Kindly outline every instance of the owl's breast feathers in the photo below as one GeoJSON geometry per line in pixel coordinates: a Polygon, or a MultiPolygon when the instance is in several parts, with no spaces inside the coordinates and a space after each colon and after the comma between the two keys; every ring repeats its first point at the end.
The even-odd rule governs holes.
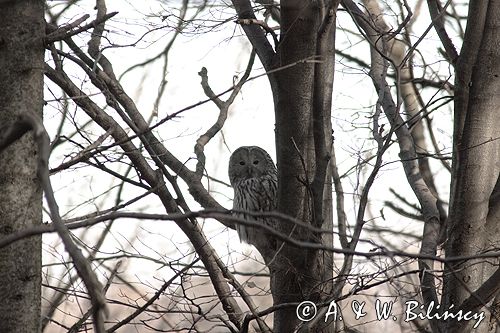
{"type": "Polygon", "coordinates": [[[276,209],[277,205],[276,201],[277,183],[277,179],[275,175],[266,175],[262,176],[244,179],[240,179],[237,183],[233,185],[235,194],[233,204],[233,208],[251,211],[271,211],[276,209]]]}

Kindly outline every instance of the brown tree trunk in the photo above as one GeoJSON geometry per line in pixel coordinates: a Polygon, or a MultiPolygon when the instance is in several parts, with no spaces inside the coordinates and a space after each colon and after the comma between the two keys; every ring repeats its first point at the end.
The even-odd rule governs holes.
{"type": "MultiPolygon", "coordinates": [[[[279,175],[278,197],[280,211],[317,227],[332,230],[332,202],[331,169],[328,164],[332,142],[331,119],[331,104],[334,69],[334,49],[335,13],[329,18],[326,6],[313,1],[290,0],[281,2],[281,36],[274,67],[280,69],[275,76],[277,85],[273,92],[275,100],[277,160],[279,175]],[[320,165],[324,161],[326,169],[322,171],[320,165]],[[323,34],[319,31],[326,26],[323,34]]],[[[271,288],[275,305],[307,300],[317,303],[326,296],[331,296],[331,281],[333,274],[333,258],[330,253],[287,245],[283,245],[271,268],[272,280],[271,288]]],[[[322,238],[298,227],[284,222],[277,228],[297,240],[333,246],[331,234],[322,238]]],[[[299,322],[293,306],[275,312],[274,332],[292,332],[299,322]]],[[[327,332],[329,328],[321,329],[317,327],[314,332],[327,332]]]]}
{"type": "MultiPolygon", "coordinates": [[[[39,0],[0,1],[0,125],[7,126],[23,113],[30,112],[41,114],[43,105],[43,76],[44,54],[43,42],[44,26],[44,2],[39,0]]],[[[36,236],[16,242],[0,250],[0,332],[40,332],[41,281],[41,236],[36,236]]],[[[36,174],[37,153],[32,134],[28,133],[15,143],[0,152],[0,237],[41,223],[42,203],[40,186],[36,174]]]]}
{"type": "MultiPolygon", "coordinates": [[[[334,68],[335,21],[338,1],[281,0],[280,5],[280,38],[274,50],[263,30],[258,24],[249,0],[232,0],[241,25],[267,71],[273,93],[276,121],[276,143],[278,174],[278,211],[318,228],[333,231],[332,193],[332,167],[330,162],[332,145],[331,109],[334,68]]],[[[276,228],[297,242],[302,242],[302,246],[294,246],[279,241],[277,254],[269,264],[271,276],[271,291],[275,306],[287,303],[299,303],[306,300],[316,303],[333,297],[333,254],[313,248],[333,245],[333,234],[316,234],[281,219],[276,228]]],[[[293,332],[300,323],[297,318],[295,305],[290,304],[274,312],[274,332],[293,332]]],[[[320,327],[314,321],[306,328],[316,332],[334,331],[334,326],[327,322],[327,327],[320,327]]],[[[325,326],[322,319],[319,325],[325,326]]]]}

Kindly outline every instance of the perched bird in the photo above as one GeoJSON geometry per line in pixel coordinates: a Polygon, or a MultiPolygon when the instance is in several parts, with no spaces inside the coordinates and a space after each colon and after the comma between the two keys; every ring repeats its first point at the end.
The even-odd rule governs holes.
{"type": "MultiPolygon", "coordinates": [[[[277,206],[277,170],[273,161],[267,152],[262,148],[255,146],[242,146],[233,152],[230,158],[229,163],[228,172],[231,184],[234,190],[233,209],[249,211],[264,212],[276,210],[277,206]]],[[[267,241],[266,233],[261,229],[238,224],[236,228],[241,242],[255,245],[259,250],[267,241]]],[[[250,217],[242,214],[238,216],[258,221],[271,226],[273,225],[273,219],[269,217],[250,217]]]]}

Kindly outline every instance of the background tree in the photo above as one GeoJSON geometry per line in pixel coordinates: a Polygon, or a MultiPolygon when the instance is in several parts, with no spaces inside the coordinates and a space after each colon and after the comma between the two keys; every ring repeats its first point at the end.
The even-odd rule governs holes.
{"type": "MultiPolygon", "coordinates": [[[[0,99],[0,123],[3,129],[0,138],[0,235],[5,237],[40,224],[42,216],[41,187],[36,175],[38,154],[33,133],[22,135],[33,127],[33,118],[41,118],[43,103],[43,62],[44,50],[42,40],[44,34],[43,1],[1,1],[0,6],[0,99]]],[[[38,332],[40,328],[41,284],[41,267],[42,261],[41,248],[42,240],[39,236],[20,240],[3,248],[0,252],[0,296],[2,300],[0,307],[0,332],[38,332]]]]}
{"type": "MultiPolygon", "coordinates": [[[[0,239],[2,249],[30,236],[57,231],[57,237],[45,236],[43,331],[77,331],[93,325],[96,332],[123,330],[192,331],[348,331],[362,324],[364,330],[379,330],[382,324],[401,331],[468,332],[477,321],[442,320],[436,317],[448,308],[485,314],[477,331],[492,332],[498,327],[498,199],[499,151],[496,106],[498,96],[497,5],[491,1],[451,2],[361,1],[327,1],[232,1],[232,7],[218,2],[148,2],[149,8],[122,7],[119,14],[109,11],[104,0],[49,4],[46,15],[46,94],[45,125],[51,139],[50,147],[39,120],[28,118],[40,151],[38,171],[47,202],[47,224],[23,229],[0,239]],[[253,111],[267,98],[273,102],[278,173],[278,211],[265,214],[246,212],[243,219],[228,210],[227,159],[238,143],[232,131],[245,106],[253,111]],[[203,67],[198,73],[201,83],[198,94],[192,83],[184,87],[176,75],[174,52],[186,42],[209,40],[190,38],[203,33],[206,37],[221,34],[230,59],[230,43],[240,40],[241,72],[219,64],[217,76],[203,67]],[[234,233],[226,230],[238,224],[257,226],[262,215],[277,222],[277,229],[264,228],[275,236],[277,247],[257,246],[268,264],[250,264],[252,254],[235,252],[234,233]],[[435,319],[404,321],[409,299],[423,304],[422,313],[433,303],[441,305],[430,310],[435,319]],[[317,303],[319,313],[312,321],[299,322],[295,309],[304,299],[317,303]],[[390,298],[394,316],[385,321],[374,320],[374,302],[390,298]],[[344,320],[323,321],[331,301],[339,305],[344,320]],[[353,318],[351,305],[362,300],[368,303],[364,320],[353,318]],[[233,78],[229,89],[219,84],[223,77],[233,78]],[[179,89],[190,93],[178,104],[179,89]],[[270,93],[260,88],[266,75],[270,93]],[[151,95],[150,83],[159,89],[151,95]],[[135,61],[125,64],[125,54],[135,61]]],[[[273,116],[270,106],[256,128],[262,128],[273,116]]],[[[264,130],[245,144],[266,143],[264,130]]],[[[192,48],[182,55],[185,62],[193,52],[192,48]]]]}
{"type": "MultiPolygon", "coordinates": [[[[449,239],[447,246],[447,256],[469,256],[498,251],[499,246],[500,198],[500,151],[499,132],[500,118],[495,109],[499,102],[500,80],[498,73],[500,69],[500,53],[495,46],[499,42],[498,29],[500,18],[497,12],[499,8],[495,2],[490,1],[485,3],[474,2],[469,5],[469,22],[466,29],[462,49],[458,58],[452,58],[456,65],[454,120],[454,146],[450,216],[447,228],[449,239]]],[[[477,259],[454,262],[448,268],[448,279],[445,285],[443,302],[446,306],[459,303],[464,310],[482,309],[488,312],[489,324],[480,328],[480,332],[493,332],[498,329],[498,316],[500,308],[498,256],[489,260],[477,259]]],[[[450,323],[448,329],[467,331],[471,329],[471,323],[460,325],[450,323]]]]}

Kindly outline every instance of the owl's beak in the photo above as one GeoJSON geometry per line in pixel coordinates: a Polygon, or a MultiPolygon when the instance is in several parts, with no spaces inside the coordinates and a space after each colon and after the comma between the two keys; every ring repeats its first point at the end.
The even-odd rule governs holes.
{"type": "Polygon", "coordinates": [[[246,177],[247,179],[252,178],[252,166],[250,165],[248,165],[246,169],[246,177]]]}

